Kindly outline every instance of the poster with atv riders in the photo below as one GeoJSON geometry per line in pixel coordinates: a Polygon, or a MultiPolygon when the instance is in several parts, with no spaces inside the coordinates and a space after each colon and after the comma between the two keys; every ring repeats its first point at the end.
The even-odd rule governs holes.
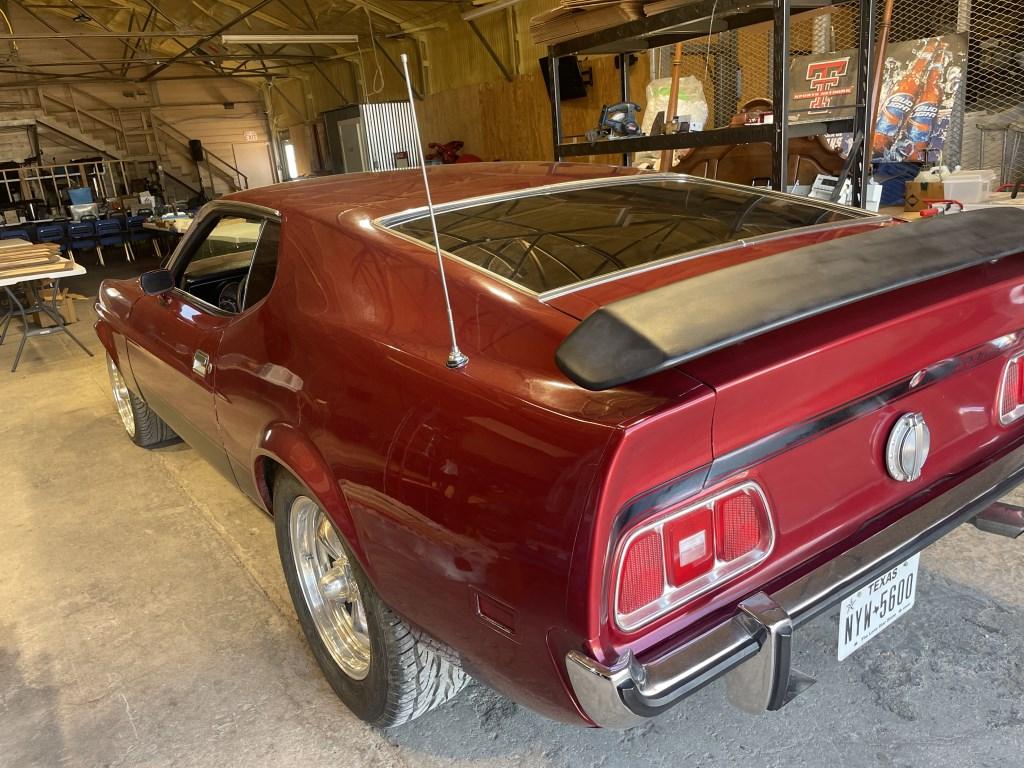
{"type": "MultiPolygon", "coordinates": [[[[924,39],[892,43],[888,46],[872,150],[872,159],[893,162],[908,161],[937,162],[943,148],[955,99],[961,86],[967,51],[967,33],[959,33],[924,39]]],[[[858,55],[856,49],[832,53],[795,57],[791,66],[791,84],[790,113],[799,121],[818,121],[851,115],[856,96],[855,89],[858,55]]]]}

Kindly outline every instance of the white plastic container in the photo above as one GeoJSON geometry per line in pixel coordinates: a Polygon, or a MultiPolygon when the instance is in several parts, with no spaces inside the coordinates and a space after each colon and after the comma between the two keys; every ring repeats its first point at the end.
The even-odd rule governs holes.
{"type": "MultiPolygon", "coordinates": [[[[816,178],[808,197],[827,201],[831,199],[831,195],[838,181],[838,177],[819,174],[816,178]]],[[[869,180],[865,209],[874,212],[878,212],[880,205],[882,186],[873,180],[869,180]]],[[[852,197],[852,182],[847,178],[838,201],[842,205],[850,205],[852,197]]]]}
{"type": "Polygon", "coordinates": [[[957,170],[942,178],[943,192],[946,199],[955,200],[964,203],[978,203],[986,201],[996,188],[996,176],[994,171],[986,169],[979,170],[957,170]]]}

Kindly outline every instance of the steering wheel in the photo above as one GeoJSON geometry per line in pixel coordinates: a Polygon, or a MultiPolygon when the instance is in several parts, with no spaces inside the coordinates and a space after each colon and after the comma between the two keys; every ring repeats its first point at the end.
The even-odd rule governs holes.
{"type": "Polygon", "coordinates": [[[240,310],[240,304],[242,296],[242,280],[235,280],[224,284],[219,292],[217,305],[223,311],[237,314],[240,310]]]}

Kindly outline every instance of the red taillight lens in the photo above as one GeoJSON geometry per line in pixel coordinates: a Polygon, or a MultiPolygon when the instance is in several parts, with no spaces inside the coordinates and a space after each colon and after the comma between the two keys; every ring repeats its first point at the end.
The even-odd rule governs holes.
{"type": "Polygon", "coordinates": [[[661,596],[664,586],[662,547],[660,534],[656,531],[650,531],[639,536],[631,541],[624,554],[620,571],[617,607],[620,614],[632,613],[649,604],[661,596]]]}
{"type": "Polygon", "coordinates": [[[765,495],[755,483],[747,483],[695,504],[670,512],[642,525],[627,536],[619,552],[615,604],[616,621],[621,628],[629,630],[641,626],[674,607],[698,596],[757,565],[767,557],[774,543],[774,533],[765,495]]]}
{"type": "Polygon", "coordinates": [[[1010,360],[1004,370],[999,397],[999,414],[1001,423],[1006,424],[1016,420],[1024,415],[1024,371],[1020,370],[1024,362],[1024,357],[1019,355],[1010,360]]]}
{"type": "Polygon", "coordinates": [[[715,514],[718,528],[717,555],[720,560],[727,562],[732,561],[764,545],[764,541],[768,528],[766,517],[767,513],[760,495],[751,491],[746,491],[720,498],[715,505],[715,514]]]}
{"type": "Polygon", "coordinates": [[[713,513],[709,507],[700,507],[687,514],[664,523],[663,533],[669,585],[679,587],[713,568],[715,551],[713,513]]]}

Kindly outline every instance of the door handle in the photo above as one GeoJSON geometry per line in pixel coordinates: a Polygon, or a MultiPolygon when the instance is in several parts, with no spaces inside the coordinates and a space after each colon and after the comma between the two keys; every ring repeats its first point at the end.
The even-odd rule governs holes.
{"type": "Polygon", "coordinates": [[[194,352],[192,367],[193,373],[201,377],[208,376],[213,367],[208,354],[200,350],[194,352]]]}

